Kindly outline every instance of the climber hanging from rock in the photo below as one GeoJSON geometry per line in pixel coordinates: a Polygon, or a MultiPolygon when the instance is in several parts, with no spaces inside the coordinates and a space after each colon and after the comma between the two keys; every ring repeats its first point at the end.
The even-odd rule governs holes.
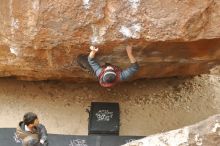
{"type": "Polygon", "coordinates": [[[132,46],[127,46],[126,48],[127,54],[131,64],[128,68],[123,70],[121,69],[117,66],[106,63],[105,65],[101,67],[97,61],[95,60],[95,56],[99,49],[93,46],[89,46],[91,51],[89,55],[80,54],[77,58],[77,62],[80,66],[81,67],[89,72],[91,72],[95,74],[95,75],[98,79],[101,86],[106,87],[111,87],[118,83],[118,82],[127,80],[129,79],[138,71],[139,67],[139,66],[135,58],[132,53],[132,46]]]}

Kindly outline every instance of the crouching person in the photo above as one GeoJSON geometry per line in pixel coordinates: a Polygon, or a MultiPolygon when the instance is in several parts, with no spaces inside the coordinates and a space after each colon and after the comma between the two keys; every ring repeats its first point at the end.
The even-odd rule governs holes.
{"type": "Polygon", "coordinates": [[[39,123],[39,120],[36,114],[31,112],[29,112],[25,114],[23,118],[23,121],[20,122],[16,130],[16,134],[18,137],[18,138],[22,140],[22,142],[23,146],[48,146],[47,132],[45,126],[39,123]]]}

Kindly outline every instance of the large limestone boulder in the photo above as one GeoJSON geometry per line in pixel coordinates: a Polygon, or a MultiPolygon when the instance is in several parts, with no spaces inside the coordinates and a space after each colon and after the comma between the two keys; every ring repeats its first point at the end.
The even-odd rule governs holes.
{"type": "Polygon", "coordinates": [[[216,115],[214,116],[209,118],[196,124],[179,129],[163,133],[150,136],[147,137],[139,140],[133,141],[127,144],[123,145],[124,146],[219,146],[220,144],[220,115],[216,115]]]}
{"type": "Polygon", "coordinates": [[[0,0],[0,76],[14,76],[20,79],[40,80],[53,79],[71,80],[75,81],[92,79],[92,77],[80,69],[75,60],[77,55],[81,53],[88,53],[88,46],[95,45],[101,48],[97,58],[102,62],[110,62],[123,68],[130,65],[125,50],[125,46],[129,43],[134,46],[134,53],[141,66],[141,68],[135,78],[151,78],[177,76],[195,75],[208,72],[214,66],[220,63],[220,0],[155,0],[151,1],[145,0],[0,0]]]}

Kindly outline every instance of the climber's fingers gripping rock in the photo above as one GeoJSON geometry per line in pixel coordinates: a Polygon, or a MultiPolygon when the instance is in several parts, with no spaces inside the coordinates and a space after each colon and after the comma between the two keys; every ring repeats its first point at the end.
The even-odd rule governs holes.
{"type": "Polygon", "coordinates": [[[99,49],[93,46],[90,46],[90,50],[94,52],[98,52],[99,49]]]}

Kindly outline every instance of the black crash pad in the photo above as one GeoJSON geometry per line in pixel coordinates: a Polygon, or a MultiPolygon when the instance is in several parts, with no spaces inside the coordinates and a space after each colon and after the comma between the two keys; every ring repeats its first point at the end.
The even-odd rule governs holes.
{"type": "Polygon", "coordinates": [[[96,102],[95,102],[92,102],[91,104],[91,108],[89,116],[89,130],[88,128],[89,134],[113,134],[118,135],[119,133],[119,127],[120,121],[119,117],[120,115],[119,108],[119,104],[117,103],[96,102]]]}
{"type": "Polygon", "coordinates": [[[0,131],[0,146],[21,146],[20,142],[16,140],[18,139],[16,137],[15,134],[15,129],[9,128],[1,128],[0,131]]]}
{"type": "MultiPolygon", "coordinates": [[[[49,134],[48,136],[49,146],[120,146],[127,143],[128,142],[139,139],[143,138],[143,136],[110,136],[112,135],[106,136],[93,135],[85,136],[65,135],[49,134]]],[[[21,143],[17,141],[19,143],[16,143],[15,130],[16,129],[10,128],[3,128],[1,129],[0,130],[0,146],[21,146],[21,143]]]]}

